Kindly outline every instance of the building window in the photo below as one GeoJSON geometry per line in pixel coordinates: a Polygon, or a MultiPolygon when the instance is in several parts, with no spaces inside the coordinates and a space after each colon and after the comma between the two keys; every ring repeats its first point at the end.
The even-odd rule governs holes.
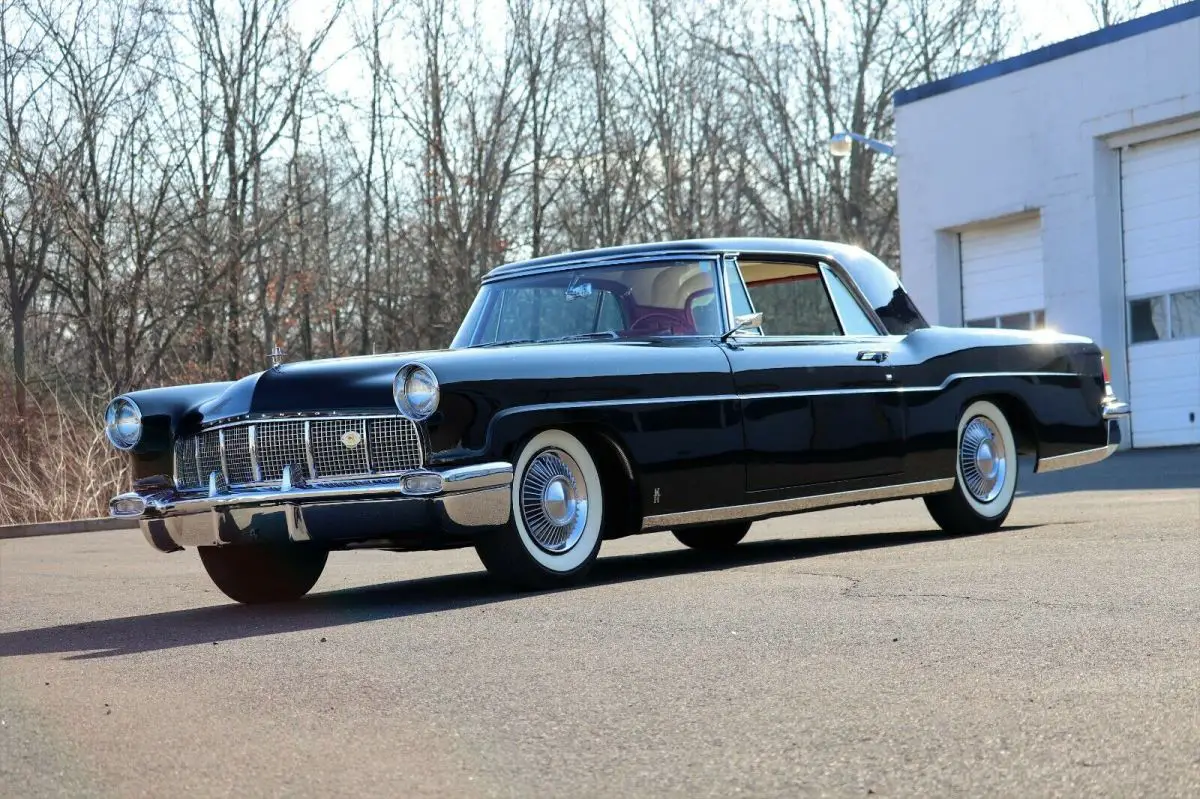
{"type": "Polygon", "coordinates": [[[1027,330],[1036,330],[1045,327],[1045,310],[1038,310],[969,320],[964,323],[967,328],[997,328],[1027,330]]]}
{"type": "Polygon", "coordinates": [[[1129,300],[1128,305],[1128,323],[1130,344],[1176,339],[1200,337],[1200,288],[1129,300]]]}
{"type": "Polygon", "coordinates": [[[1170,296],[1171,322],[1171,338],[1177,338],[1200,337],[1200,289],[1188,291],[1175,293],[1170,296]]]}

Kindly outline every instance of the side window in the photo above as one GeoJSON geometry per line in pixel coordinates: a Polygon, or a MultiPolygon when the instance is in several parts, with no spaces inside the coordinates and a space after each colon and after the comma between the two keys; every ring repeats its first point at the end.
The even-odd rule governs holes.
{"type": "Polygon", "coordinates": [[[852,292],[843,282],[836,272],[826,266],[822,266],[821,270],[825,277],[830,292],[843,326],[845,335],[852,336],[876,336],[880,333],[856,300],[852,292]]]}
{"type": "Polygon", "coordinates": [[[614,295],[606,291],[600,293],[600,304],[598,310],[596,331],[619,331],[624,329],[626,325],[620,302],[614,295]]]}
{"type": "Polygon", "coordinates": [[[689,299],[686,305],[686,309],[696,330],[715,330],[720,328],[720,320],[715,291],[710,288],[694,293],[689,299]]]}
{"type": "MultiPolygon", "coordinates": [[[[747,274],[747,288],[755,309],[763,313],[763,334],[770,336],[836,336],[842,333],[838,320],[820,274],[815,268],[805,267],[802,271],[788,270],[790,274],[758,278],[747,274]]],[[[778,272],[787,268],[779,267],[778,272]]]]}
{"type": "MultiPolygon", "coordinates": [[[[727,260],[725,267],[726,283],[730,294],[731,310],[734,317],[751,314],[756,311],[736,263],[727,260]]],[[[762,334],[762,328],[749,328],[742,331],[744,333],[753,333],[762,334]]]]}

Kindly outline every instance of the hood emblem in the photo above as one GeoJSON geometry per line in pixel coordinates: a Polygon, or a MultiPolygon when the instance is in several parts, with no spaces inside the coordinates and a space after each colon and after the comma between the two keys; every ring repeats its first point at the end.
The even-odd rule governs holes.
{"type": "Polygon", "coordinates": [[[285,355],[285,351],[281,346],[276,345],[269,354],[269,360],[272,368],[278,368],[282,363],[285,355]]]}
{"type": "Polygon", "coordinates": [[[351,429],[344,432],[340,438],[342,444],[348,449],[353,450],[362,442],[362,435],[355,430],[351,429]]]}

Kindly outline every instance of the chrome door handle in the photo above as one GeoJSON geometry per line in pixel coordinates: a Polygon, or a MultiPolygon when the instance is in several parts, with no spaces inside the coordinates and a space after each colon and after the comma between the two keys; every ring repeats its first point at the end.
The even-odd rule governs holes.
{"type": "Polygon", "coordinates": [[[862,361],[872,361],[880,364],[888,358],[888,351],[860,351],[857,356],[857,360],[862,361]]]}

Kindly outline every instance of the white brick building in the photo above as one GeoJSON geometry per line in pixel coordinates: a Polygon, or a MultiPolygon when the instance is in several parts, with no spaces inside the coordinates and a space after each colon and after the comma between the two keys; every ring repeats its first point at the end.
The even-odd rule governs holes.
{"type": "Polygon", "coordinates": [[[897,94],[895,99],[902,261],[904,282],[932,323],[954,325],[1048,326],[1093,337],[1108,352],[1114,388],[1133,404],[1132,446],[1200,444],[1200,0],[897,94]]]}

